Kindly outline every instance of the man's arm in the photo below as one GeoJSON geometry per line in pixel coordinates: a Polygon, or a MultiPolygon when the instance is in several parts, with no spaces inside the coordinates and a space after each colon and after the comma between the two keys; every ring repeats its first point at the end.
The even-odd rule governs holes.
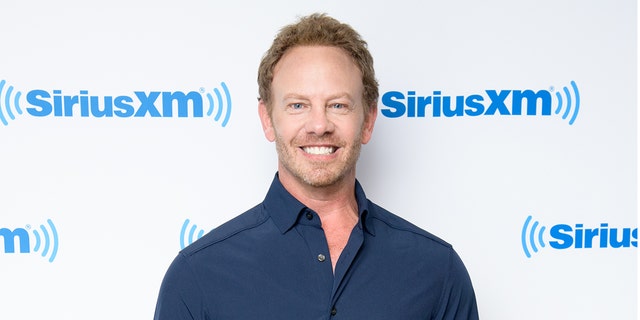
{"type": "Polygon", "coordinates": [[[202,291],[195,279],[195,276],[184,255],[179,254],[174,260],[166,273],[161,286],[155,310],[154,320],[199,320],[204,319],[204,312],[202,300],[202,291]]]}
{"type": "Polygon", "coordinates": [[[434,319],[441,320],[478,320],[479,318],[476,299],[471,280],[467,271],[461,259],[455,251],[451,249],[449,274],[447,278],[441,299],[439,310],[434,319]]]}

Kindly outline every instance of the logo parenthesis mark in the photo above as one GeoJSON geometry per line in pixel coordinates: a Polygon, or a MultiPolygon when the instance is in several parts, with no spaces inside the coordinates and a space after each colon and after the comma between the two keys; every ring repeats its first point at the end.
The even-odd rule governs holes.
{"type": "Polygon", "coordinates": [[[189,228],[190,220],[186,218],[181,228],[180,237],[180,245],[181,249],[185,249],[184,248],[203,236],[205,231],[202,229],[199,230],[197,234],[196,233],[197,228],[198,228],[196,224],[194,224],[189,228]],[[190,230],[187,235],[187,229],[190,230]]]}
{"type": "Polygon", "coordinates": [[[40,248],[41,243],[41,239],[40,234],[39,234],[37,229],[33,229],[32,231],[35,237],[35,244],[33,250],[34,252],[38,252],[40,248]]]}
{"type": "Polygon", "coordinates": [[[50,255],[49,261],[50,263],[54,261],[57,255],[59,244],[59,242],[57,230],[51,219],[48,219],[47,222],[52,232],[52,236],[53,244],[51,256],[50,255]]]}
{"type": "Polygon", "coordinates": [[[567,107],[563,115],[562,116],[563,119],[566,119],[568,115],[571,110],[572,106],[572,100],[571,95],[567,87],[565,86],[563,89],[564,92],[567,100],[567,107]]]}
{"type": "Polygon", "coordinates": [[[538,252],[538,248],[536,247],[535,240],[535,233],[537,228],[539,224],[538,221],[536,221],[534,222],[529,235],[529,242],[534,253],[536,253],[538,252]]]}
{"type": "Polygon", "coordinates": [[[572,125],[577,117],[580,107],[580,96],[578,88],[576,83],[572,79],[571,84],[571,85],[574,91],[575,97],[575,106],[573,114],[569,122],[570,125],[572,125]]]}
{"type": "Polygon", "coordinates": [[[11,120],[15,120],[15,117],[13,113],[10,108],[10,104],[11,94],[13,90],[13,86],[9,86],[5,97],[5,108],[9,117],[11,120]]]}
{"type": "Polygon", "coordinates": [[[196,238],[196,236],[195,232],[197,228],[197,225],[194,224],[190,230],[189,234],[188,243],[190,244],[194,242],[196,240],[200,238],[204,234],[204,230],[201,229],[198,233],[196,238]]]}
{"type": "Polygon", "coordinates": [[[6,81],[5,80],[1,80],[0,83],[0,122],[2,122],[4,126],[8,125],[8,123],[3,112],[1,102],[2,104],[2,92],[6,83],[6,81]]]}
{"type": "Polygon", "coordinates": [[[232,106],[232,102],[230,93],[228,88],[225,82],[221,82],[222,93],[220,89],[216,88],[213,89],[213,93],[215,94],[215,99],[211,93],[207,93],[206,97],[209,103],[209,107],[207,112],[207,116],[212,116],[212,115],[217,103],[217,110],[214,116],[214,121],[218,122],[222,120],[221,126],[225,128],[231,116],[232,106]],[[223,113],[224,110],[226,105],[226,111],[223,113]]]}
{"type": "Polygon", "coordinates": [[[555,114],[559,115],[564,107],[564,112],[562,115],[562,120],[570,119],[568,121],[569,125],[573,125],[578,115],[580,107],[580,97],[578,88],[576,82],[572,80],[571,82],[571,86],[573,90],[573,95],[567,86],[564,87],[560,90],[556,91],[556,97],[558,101],[558,104],[555,110],[555,114]],[[562,93],[564,93],[564,99],[562,94],[562,93]],[[566,99],[566,105],[564,104],[566,99]],[[574,112],[571,114],[572,110],[574,112]],[[571,117],[569,118],[570,113],[571,117]]]}
{"type": "Polygon", "coordinates": [[[545,232],[546,228],[545,226],[542,226],[539,232],[538,237],[538,241],[542,249],[543,248],[545,247],[545,244],[543,238],[544,230],[545,232]]]}
{"type": "MultiPolygon", "coordinates": [[[[4,95],[4,99],[2,99],[3,95],[3,90],[6,84],[6,80],[0,80],[0,121],[3,125],[8,126],[8,121],[7,117],[11,120],[15,120],[15,116],[13,111],[11,110],[12,104],[12,95],[14,90],[13,86],[8,86],[6,93],[4,95]]],[[[13,107],[18,115],[23,113],[19,105],[20,95],[21,97],[21,92],[17,91],[13,98],[13,107]]]]}
{"type": "Polygon", "coordinates": [[[521,242],[523,250],[527,258],[531,258],[531,255],[528,248],[527,241],[527,234],[528,226],[533,216],[529,215],[525,221],[521,233],[521,242]]]}
{"type": "Polygon", "coordinates": [[[42,244],[42,251],[40,254],[41,256],[46,258],[47,254],[49,254],[49,250],[51,249],[51,253],[48,259],[50,263],[54,261],[57,255],[59,244],[59,240],[57,230],[52,220],[48,218],[47,223],[51,232],[48,231],[44,224],[40,225],[40,230],[42,233],[42,238],[36,227],[32,231],[34,235],[35,239],[35,244],[33,250],[35,252],[39,252],[42,244]]]}
{"type": "Polygon", "coordinates": [[[181,249],[184,249],[186,247],[185,242],[185,232],[188,225],[190,221],[188,220],[190,219],[186,219],[183,224],[180,234],[180,245],[181,249]]]}
{"type": "Polygon", "coordinates": [[[44,239],[44,246],[41,256],[44,257],[47,255],[51,242],[50,236],[44,225],[41,225],[40,227],[43,233],[44,239]]]}
{"type": "Polygon", "coordinates": [[[212,95],[209,93],[207,93],[206,96],[209,102],[209,108],[207,112],[207,116],[211,116],[212,113],[214,108],[214,103],[212,95]]]}
{"type": "Polygon", "coordinates": [[[230,93],[225,83],[226,82],[221,82],[221,85],[225,93],[226,98],[227,102],[227,108],[225,117],[222,124],[222,128],[226,126],[230,118],[232,109],[232,102],[230,93]]]}
{"type": "Polygon", "coordinates": [[[526,219],[521,232],[521,242],[525,255],[530,259],[532,255],[529,249],[530,246],[533,253],[537,253],[539,250],[536,244],[536,240],[541,248],[544,248],[546,246],[544,242],[543,236],[546,229],[545,225],[540,227],[538,231],[538,226],[540,225],[538,221],[534,221],[529,231],[529,226],[533,219],[530,214],[526,219]]]}
{"type": "Polygon", "coordinates": [[[561,112],[563,105],[563,101],[562,96],[558,90],[556,93],[556,96],[558,100],[558,105],[555,111],[555,114],[559,114],[561,112]]]}
{"type": "Polygon", "coordinates": [[[221,117],[224,104],[223,105],[222,97],[218,88],[214,88],[214,92],[216,95],[219,107],[214,119],[216,122],[219,121],[220,117],[221,117]]]}

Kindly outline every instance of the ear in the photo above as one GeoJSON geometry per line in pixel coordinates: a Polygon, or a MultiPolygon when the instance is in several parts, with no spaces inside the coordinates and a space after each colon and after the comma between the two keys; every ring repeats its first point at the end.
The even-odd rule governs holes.
{"type": "Polygon", "coordinates": [[[275,139],[275,132],[273,127],[272,120],[266,105],[262,99],[260,99],[258,105],[258,111],[263,130],[264,134],[268,141],[273,142],[275,139]]]}
{"type": "Polygon", "coordinates": [[[370,140],[372,136],[374,126],[377,116],[377,104],[373,103],[370,107],[368,112],[369,113],[365,115],[365,121],[363,125],[362,132],[362,139],[361,143],[363,144],[367,144],[370,140]]]}

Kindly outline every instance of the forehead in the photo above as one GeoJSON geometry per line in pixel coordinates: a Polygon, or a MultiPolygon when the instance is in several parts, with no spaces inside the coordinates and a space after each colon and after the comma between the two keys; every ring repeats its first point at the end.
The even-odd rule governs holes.
{"type": "Polygon", "coordinates": [[[328,93],[335,90],[348,91],[359,95],[363,89],[362,73],[351,57],[341,48],[326,46],[298,46],[289,49],[275,66],[273,76],[273,90],[284,95],[290,91],[301,94],[308,93],[328,93]]]}
{"type": "Polygon", "coordinates": [[[348,53],[343,49],[335,46],[315,45],[298,45],[290,48],[284,53],[276,65],[274,71],[276,71],[289,63],[310,62],[322,57],[329,59],[336,59],[335,63],[341,62],[353,64],[353,66],[356,66],[355,62],[350,57],[348,53]]]}

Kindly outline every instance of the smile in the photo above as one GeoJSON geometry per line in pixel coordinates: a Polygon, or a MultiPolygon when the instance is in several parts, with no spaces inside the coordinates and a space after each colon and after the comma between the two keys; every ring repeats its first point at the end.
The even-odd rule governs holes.
{"type": "Polygon", "coordinates": [[[316,155],[327,155],[331,154],[335,152],[337,148],[336,147],[322,146],[308,146],[306,147],[302,147],[303,151],[306,153],[316,155]]]}

